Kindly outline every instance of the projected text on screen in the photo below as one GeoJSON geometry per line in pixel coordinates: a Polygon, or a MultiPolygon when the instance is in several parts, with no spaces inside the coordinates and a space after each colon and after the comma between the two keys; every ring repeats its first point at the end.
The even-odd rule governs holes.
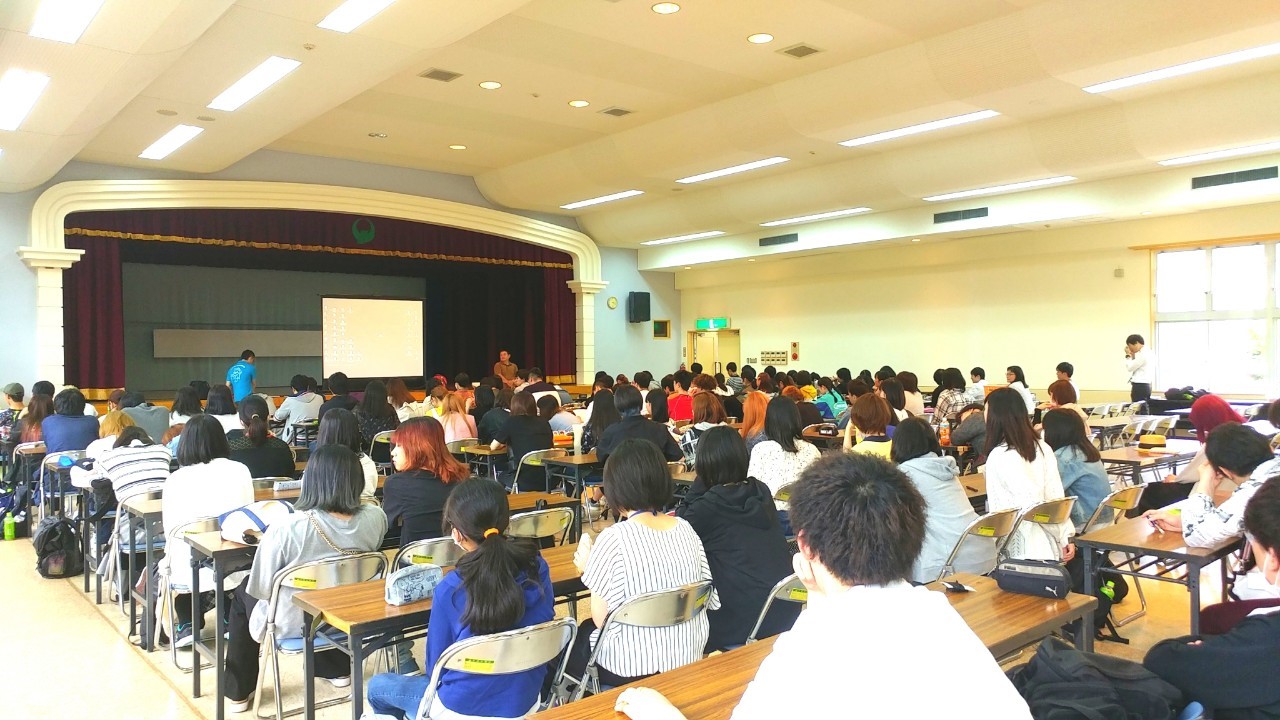
{"type": "Polygon", "coordinates": [[[423,301],[363,298],[322,297],[323,372],[326,376],[339,371],[352,378],[375,378],[419,376],[423,374],[423,301]]]}

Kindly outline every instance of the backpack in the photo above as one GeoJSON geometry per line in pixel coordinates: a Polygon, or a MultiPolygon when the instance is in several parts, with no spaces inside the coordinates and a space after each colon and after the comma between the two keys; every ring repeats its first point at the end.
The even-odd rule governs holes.
{"type": "Polygon", "coordinates": [[[0,483],[0,520],[10,513],[14,516],[16,537],[20,538],[29,536],[30,522],[28,514],[30,498],[30,492],[28,486],[24,483],[7,484],[0,483]]]}
{"type": "Polygon", "coordinates": [[[34,537],[33,543],[37,556],[37,569],[44,578],[67,578],[80,574],[83,569],[83,560],[81,540],[74,524],[65,518],[51,515],[42,520],[37,527],[34,537]]]}
{"type": "Polygon", "coordinates": [[[1178,689],[1137,663],[1119,658],[1076,650],[1056,637],[1049,637],[1038,649],[1030,663],[1013,669],[1008,674],[1012,683],[1026,701],[1035,720],[1167,720],[1174,719],[1184,704],[1178,689]]]}
{"type": "MultiPolygon", "coordinates": [[[[1123,575],[1102,572],[1103,568],[1115,568],[1108,554],[1094,555],[1094,596],[1099,602],[1094,614],[1095,639],[1115,642],[1128,645],[1129,641],[1120,635],[1110,616],[1110,612],[1113,605],[1124,600],[1129,591],[1129,586],[1123,575]]],[[[1079,552],[1066,566],[1072,580],[1071,591],[1079,593],[1084,592],[1083,551],[1079,552]]],[[[1073,635],[1079,631],[1080,620],[1072,622],[1069,627],[1073,635]]]]}

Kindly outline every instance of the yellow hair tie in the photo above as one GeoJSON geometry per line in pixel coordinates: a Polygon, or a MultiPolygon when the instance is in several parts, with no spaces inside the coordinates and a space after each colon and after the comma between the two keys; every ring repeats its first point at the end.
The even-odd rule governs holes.
{"type": "Polygon", "coordinates": [[[485,540],[491,536],[500,534],[499,530],[495,528],[489,528],[483,533],[485,540]]]}

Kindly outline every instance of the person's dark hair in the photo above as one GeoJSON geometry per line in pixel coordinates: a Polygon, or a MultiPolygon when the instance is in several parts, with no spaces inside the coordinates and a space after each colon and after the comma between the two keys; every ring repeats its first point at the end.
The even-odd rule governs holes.
{"type": "Polygon", "coordinates": [[[869,387],[873,387],[875,383],[872,373],[867,369],[862,369],[858,375],[858,379],[864,382],[869,387]]]}
{"type": "Polygon", "coordinates": [[[295,392],[300,393],[306,391],[308,388],[308,377],[301,374],[295,374],[290,381],[290,386],[295,392]]]}
{"type": "Polygon", "coordinates": [[[316,439],[316,446],[335,445],[346,447],[359,454],[361,450],[362,437],[359,426],[359,422],[352,411],[342,408],[333,408],[326,412],[319,424],[316,439]]]}
{"type": "Polygon", "coordinates": [[[617,410],[621,417],[628,417],[640,414],[642,410],[643,403],[643,399],[639,390],[632,386],[624,386],[614,390],[614,403],[617,410]]]}
{"type": "Polygon", "coordinates": [[[850,406],[850,423],[865,435],[883,435],[887,433],[887,428],[895,418],[893,411],[885,400],[874,394],[869,393],[858,397],[850,406]]]}
{"type": "Polygon", "coordinates": [[[606,375],[596,379],[594,383],[595,387],[599,389],[611,389],[615,387],[616,383],[614,378],[606,374],[606,375]]]}
{"type": "Polygon", "coordinates": [[[1073,377],[1074,369],[1072,364],[1064,361],[1059,363],[1056,367],[1056,371],[1066,374],[1068,378],[1073,377]]]}
{"type": "Polygon", "coordinates": [[[795,400],[782,396],[770,400],[766,408],[764,432],[767,439],[777,442],[787,453],[794,453],[798,452],[797,442],[802,439],[803,427],[795,400]]]}
{"type": "Polygon", "coordinates": [[[817,379],[816,384],[819,391],[818,394],[819,397],[829,394],[835,391],[836,383],[829,378],[824,376],[817,379]]]}
{"type": "Polygon", "coordinates": [[[1042,416],[1043,440],[1055,451],[1066,446],[1074,446],[1080,451],[1086,462],[1096,462],[1101,460],[1100,453],[1089,438],[1084,421],[1076,411],[1065,408],[1056,408],[1048,411],[1042,416]]]}
{"type": "Polygon", "coordinates": [[[660,512],[672,501],[674,487],[664,457],[657,446],[648,440],[632,438],[621,442],[609,456],[604,467],[604,492],[611,506],[623,510],[660,512]]]}
{"type": "Polygon", "coordinates": [[[211,415],[231,415],[236,414],[236,406],[232,399],[232,394],[230,389],[224,385],[218,385],[210,388],[209,395],[205,407],[205,413],[211,415]]]}
{"type": "Polygon", "coordinates": [[[778,373],[773,379],[780,390],[790,386],[794,385],[794,380],[786,373],[778,373]]]}
{"type": "Polygon", "coordinates": [[[757,377],[757,373],[753,366],[749,365],[745,365],[741,367],[740,375],[744,380],[754,384],[757,377]]]}
{"type": "Polygon", "coordinates": [[[338,445],[318,446],[309,456],[299,499],[295,504],[295,510],[302,511],[315,509],[326,513],[353,514],[359,509],[365,481],[363,469],[356,453],[349,448],[338,445]]]}
{"type": "Polygon", "coordinates": [[[1280,424],[1280,399],[1272,402],[1266,410],[1265,417],[1273,426],[1280,427],[1279,422],[1280,424]]]}
{"type": "Polygon", "coordinates": [[[690,371],[680,370],[673,374],[673,383],[679,385],[681,389],[687,392],[691,387],[694,376],[690,371]]]}
{"type": "Polygon", "coordinates": [[[255,353],[251,350],[247,349],[241,353],[240,358],[242,360],[248,360],[256,357],[255,353]]]}
{"type": "Polygon", "coordinates": [[[172,414],[182,416],[191,416],[203,413],[203,409],[195,389],[188,385],[179,387],[176,393],[175,399],[171,407],[172,414]]]}
{"type": "Polygon", "coordinates": [[[871,387],[861,380],[856,378],[848,381],[846,388],[846,394],[852,398],[856,398],[871,392],[871,387]]]}
{"type": "Polygon", "coordinates": [[[1027,386],[1024,373],[1021,367],[1016,365],[1007,367],[1007,372],[1012,373],[1015,377],[1014,382],[1019,382],[1026,386],[1027,386]]]}
{"type": "Polygon", "coordinates": [[[736,362],[730,361],[725,365],[726,372],[733,373],[731,372],[736,372],[738,368],[736,362]]]}
{"type": "Polygon", "coordinates": [[[665,424],[670,421],[670,414],[669,409],[668,396],[665,391],[657,390],[652,390],[644,398],[648,404],[650,413],[649,418],[656,422],[665,424]]]}
{"type": "Polygon", "coordinates": [[[964,376],[958,368],[951,367],[945,370],[944,375],[944,387],[956,390],[963,391],[966,389],[966,382],[964,376]]]}
{"type": "Polygon", "coordinates": [[[776,392],[776,387],[771,375],[763,374],[758,377],[756,384],[758,390],[767,394],[772,394],[776,392]]]}
{"type": "Polygon", "coordinates": [[[53,399],[49,394],[33,394],[28,404],[26,414],[20,421],[22,428],[19,438],[23,442],[39,441],[42,437],[42,423],[44,419],[54,414],[53,399]]]}
{"type": "Polygon", "coordinates": [[[797,371],[794,369],[789,369],[785,374],[790,380],[795,381],[797,377],[797,371]]]}
{"type": "Polygon", "coordinates": [[[244,429],[244,433],[254,447],[260,447],[266,442],[268,435],[268,427],[267,422],[268,412],[266,402],[263,398],[255,394],[251,394],[242,399],[239,408],[239,419],[244,429]]]}
{"type": "Polygon", "coordinates": [[[518,368],[517,371],[517,378],[522,382],[530,382],[530,370],[526,368],[518,368]]]}
{"type": "Polygon", "coordinates": [[[923,544],[926,516],[926,503],[906,475],[885,459],[863,453],[840,453],[827,455],[808,467],[793,486],[789,504],[790,522],[797,535],[801,551],[814,558],[845,585],[883,585],[907,579],[923,544]]]}
{"type": "Polygon", "coordinates": [[[1244,531],[1266,550],[1280,551],[1280,481],[1274,476],[1261,485],[1246,505],[1244,513],[1244,531]]]}
{"type": "Polygon", "coordinates": [[[518,416],[522,415],[536,417],[538,413],[535,399],[531,393],[525,392],[520,392],[515,394],[510,403],[510,411],[512,416],[518,416]]]}
{"type": "MultiPolygon", "coordinates": [[[[620,421],[621,417],[616,407],[614,393],[604,390],[600,390],[592,397],[591,414],[589,425],[592,435],[598,442],[606,429],[620,421]]],[[[653,393],[660,396],[660,393],[653,393]]]]}
{"type": "Polygon", "coordinates": [[[474,398],[476,414],[482,417],[484,413],[493,408],[495,404],[495,393],[491,387],[483,384],[475,389],[474,394],[474,398]]]}
{"type": "Polygon", "coordinates": [[[795,380],[798,386],[802,387],[807,385],[812,384],[813,380],[809,372],[803,370],[796,373],[795,380]]]}
{"type": "Polygon", "coordinates": [[[154,445],[155,442],[144,429],[135,425],[124,428],[116,437],[116,439],[112,446],[114,448],[126,447],[136,440],[139,441],[144,445],[154,445]]]}
{"type": "Polygon", "coordinates": [[[330,391],[335,395],[346,395],[349,391],[348,377],[343,372],[333,372],[327,380],[327,384],[330,391]]]}
{"type": "Polygon", "coordinates": [[[918,379],[914,373],[907,371],[902,371],[897,374],[896,378],[900,384],[904,392],[909,392],[919,394],[918,379]]]}
{"type": "Polygon", "coordinates": [[[32,395],[46,395],[52,398],[55,394],[56,387],[49,381],[45,381],[41,380],[34,383],[32,387],[32,395]]]}
{"type": "Polygon", "coordinates": [[[900,422],[896,428],[890,452],[892,461],[899,464],[931,453],[938,456],[942,456],[942,450],[937,437],[933,429],[925,419],[917,417],[912,417],[900,422]]]}
{"type": "Polygon", "coordinates": [[[495,398],[495,405],[500,408],[509,410],[515,394],[513,390],[508,387],[504,387],[497,392],[495,398]]]}
{"type": "Polygon", "coordinates": [[[893,410],[905,410],[905,404],[906,400],[904,390],[896,376],[892,376],[882,380],[880,387],[885,399],[893,410]]]}
{"type": "Polygon", "coordinates": [[[939,368],[934,371],[933,376],[932,376],[935,384],[940,386],[943,384],[945,375],[945,369],[939,368]]]}
{"type": "Polygon", "coordinates": [[[306,381],[307,381],[306,390],[314,393],[318,392],[319,388],[319,383],[316,378],[311,376],[307,376],[306,381]]]}
{"type": "Polygon", "coordinates": [[[975,376],[979,378],[979,380],[985,380],[985,370],[981,367],[975,367],[971,369],[970,374],[971,376],[975,376]]]}
{"type": "Polygon", "coordinates": [[[1007,387],[995,389],[987,396],[985,417],[986,423],[986,448],[993,449],[1004,443],[1027,462],[1033,462],[1039,451],[1039,440],[1028,418],[1026,405],[1018,391],[1007,387]]]}
{"type": "Polygon", "coordinates": [[[549,395],[544,395],[536,400],[537,417],[548,422],[560,412],[560,404],[556,397],[549,395]]]}
{"type": "Polygon", "coordinates": [[[718,426],[710,429],[701,435],[698,441],[695,463],[697,477],[709,488],[714,486],[742,482],[747,478],[749,459],[745,444],[738,432],[726,426],[718,426]]]}
{"type": "Polygon", "coordinates": [[[528,375],[530,382],[534,382],[536,378],[536,380],[541,380],[546,379],[541,368],[535,367],[531,367],[528,372],[528,375]]]}
{"type": "Polygon", "coordinates": [[[726,376],[722,373],[715,373],[713,377],[716,383],[717,388],[722,391],[727,391],[728,389],[726,385],[726,376]]]}
{"type": "Polygon", "coordinates": [[[726,415],[723,405],[718,396],[709,392],[703,392],[694,397],[691,404],[692,408],[692,423],[699,423],[704,422],[718,424],[725,421],[726,415]]]}
{"type": "Polygon", "coordinates": [[[1136,334],[1130,334],[1126,340],[1126,344],[1141,344],[1146,345],[1142,335],[1136,334]]]}
{"type": "Polygon", "coordinates": [[[614,379],[614,384],[629,384],[630,381],[625,374],[619,373],[614,379]]]}
{"type": "Polygon", "coordinates": [[[537,585],[539,573],[539,551],[536,544],[530,540],[509,538],[505,535],[510,519],[509,500],[501,485],[484,478],[472,478],[461,483],[450,493],[443,510],[443,524],[446,531],[456,530],[466,539],[476,544],[476,549],[465,554],[457,563],[456,570],[465,590],[466,602],[460,622],[470,629],[472,635],[486,635],[510,629],[524,616],[526,610],[524,586],[515,578],[523,573],[525,585],[537,585]]]}
{"type": "Polygon", "coordinates": [[[771,365],[765,367],[762,372],[767,375],[772,379],[776,376],[777,372],[776,368],[771,365]]]}
{"type": "Polygon", "coordinates": [[[367,418],[398,418],[395,408],[390,404],[385,384],[378,380],[372,380],[366,386],[363,397],[357,409],[359,413],[367,418]]]}
{"type": "Polygon", "coordinates": [[[142,393],[135,391],[127,391],[120,397],[118,405],[120,409],[143,406],[146,401],[142,393]]]}
{"type": "Polygon", "coordinates": [[[230,451],[228,440],[222,425],[217,419],[208,414],[200,414],[187,421],[180,437],[177,458],[180,466],[186,466],[207,463],[215,459],[229,457],[230,451]]]}
{"type": "Polygon", "coordinates": [[[836,372],[836,377],[846,384],[852,379],[852,374],[848,367],[841,367],[836,372]]]}
{"type": "Polygon", "coordinates": [[[964,406],[958,411],[957,416],[959,418],[969,411],[976,410],[980,412],[984,412],[984,406],[980,403],[969,403],[964,406]]]}
{"type": "Polygon", "coordinates": [[[652,373],[646,370],[642,370],[633,374],[633,380],[634,384],[641,388],[648,390],[653,380],[653,376],[652,373]]]}
{"type": "Polygon", "coordinates": [[[454,385],[457,390],[472,390],[472,381],[470,375],[465,372],[460,372],[454,376],[454,385]]]}
{"type": "Polygon", "coordinates": [[[1238,477],[1249,477],[1258,466],[1274,457],[1266,438],[1252,428],[1235,422],[1221,424],[1210,433],[1204,447],[1207,462],[1216,469],[1227,471],[1238,477]]]}
{"type": "Polygon", "coordinates": [[[660,384],[661,389],[668,393],[674,392],[674,375],[669,374],[662,377],[659,384],[660,384]]]}
{"type": "Polygon", "coordinates": [[[59,415],[74,416],[83,416],[86,402],[84,395],[78,389],[68,388],[57,393],[53,401],[55,413],[59,415]]]}
{"type": "Polygon", "coordinates": [[[693,362],[689,367],[689,372],[696,376],[697,375],[703,373],[703,367],[702,363],[698,362],[693,362]]]}
{"type": "Polygon", "coordinates": [[[874,375],[874,380],[881,382],[889,378],[896,377],[896,374],[887,366],[879,370],[874,375]]]}

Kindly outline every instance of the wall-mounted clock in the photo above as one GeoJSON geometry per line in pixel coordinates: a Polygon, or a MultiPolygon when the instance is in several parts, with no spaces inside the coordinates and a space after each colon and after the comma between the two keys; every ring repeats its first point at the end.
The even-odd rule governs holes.
{"type": "Polygon", "coordinates": [[[618,301],[617,297],[612,297],[612,296],[607,299],[607,307],[612,310],[618,308],[618,301]]]}

